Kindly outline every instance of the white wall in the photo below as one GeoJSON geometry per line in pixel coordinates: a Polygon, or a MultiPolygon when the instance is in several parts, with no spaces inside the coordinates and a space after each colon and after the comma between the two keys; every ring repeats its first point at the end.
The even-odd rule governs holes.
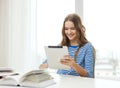
{"type": "Polygon", "coordinates": [[[45,59],[46,59],[44,50],[44,46],[47,45],[58,45],[60,43],[62,35],[61,32],[62,27],[65,16],[69,14],[70,13],[74,13],[75,11],[75,0],[37,0],[37,50],[39,58],[40,61],[38,62],[42,62],[45,59]],[[41,60],[42,58],[42,61],[41,60]]]}
{"type": "Polygon", "coordinates": [[[8,41],[6,41],[8,33],[7,30],[9,27],[5,25],[8,24],[8,2],[7,2],[4,0],[0,0],[0,65],[2,66],[6,66],[8,63],[6,61],[8,57],[8,51],[7,50],[8,46],[5,44],[8,44],[8,41]]]}
{"type": "Polygon", "coordinates": [[[48,1],[35,0],[0,0],[0,66],[8,66],[13,68],[13,69],[21,71],[36,68],[38,68],[40,61],[41,58],[36,57],[42,53],[37,53],[37,51],[41,50],[41,46],[42,43],[43,45],[45,40],[46,42],[46,36],[48,39],[49,43],[47,41],[47,44],[57,44],[59,43],[61,36],[61,29],[63,21],[66,15],[70,13],[74,12],[78,13],[81,17],[82,18],[83,13],[82,8],[82,4],[83,0],[71,0],[71,2],[68,0],[57,1],[55,0],[49,1],[46,3],[48,1]],[[36,34],[39,35],[42,35],[42,37],[40,37],[36,38],[36,34]],[[36,8],[36,4],[38,4],[39,2],[43,2],[39,4],[41,5],[37,5],[37,10],[36,8]],[[39,26],[39,30],[36,31],[36,27],[39,26]],[[41,41],[37,44],[36,43],[39,39],[41,41]],[[49,39],[51,36],[53,40],[51,40],[49,39]],[[36,15],[36,10],[39,11],[36,15]],[[45,29],[47,30],[47,34],[46,35],[45,29]],[[51,31],[53,34],[52,36],[50,33],[51,31]],[[42,18],[45,21],[41,21],[42,18]],[[41,34],[37,34],[39,31],[40,33],[41,34]],[[41,45],[39,46],[39,47],[35,45],[41,45]],[[40,48],[39,50],[36,49],[40,48]],[[75,3],[76,7],[74,5],[75,3]],[[80,3],[80,8],[79,6],[80,3]],[[38,23],[35,22],[37,21],[38,23]],[[51,14],[50,12],[51,10],[51,14]],[[37,18],[36,16],[37,14],[37,18]],[[46,24],[47,22],[47,26],[46,24]]]}
{"type": "Polygon", "coordinates": [[[75,0],[75,11],[81,18],[83,22],[83,0],[75,0]]]}
{"type": "Polygon", "coordinates": [[[7,66],[12,67],[14,70],[21,71],[36,68],[37,66],[36,49],[36,15],[35,17],[36,13],[35,11],[36,7],[36,0],[0,0],[0,66],[7,66]]]}

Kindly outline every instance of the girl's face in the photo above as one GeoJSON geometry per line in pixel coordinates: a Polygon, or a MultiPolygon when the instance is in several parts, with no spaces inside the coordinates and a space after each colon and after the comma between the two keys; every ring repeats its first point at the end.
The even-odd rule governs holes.
{"type": "Polygon", "coordinates": [[[77,38],[77,31],[75,27],[74,26],[73,22],[71,21],[66,21],[65,24],[65,33],[68,38],[70,41],[71,42],[76,42],[77,38]]]}

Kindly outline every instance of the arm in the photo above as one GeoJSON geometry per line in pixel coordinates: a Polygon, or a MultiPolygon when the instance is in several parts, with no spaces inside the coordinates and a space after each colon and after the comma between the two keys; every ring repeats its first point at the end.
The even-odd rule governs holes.
{"type": "Polygon", "coordinates": [[[87,71],[87,77],[94,77],[94,69],[95,59],[96,55],[94,54],[96,54],[95,50],[93,46],[89,46],[86,52],[85,61],[85,67],[84,67],[87,71]]]}
{"type": "Polygon", "coordinates": [[[43,69],[48,68],[48,64],[46,63],[44,64],[42,64],[38,67],[41,69],[43,69]]]}
{"type": "Polygon", "coordinates": [[[45,60],[41,65],[40,63],[39,69],[43,69],[48,68],[47,60],[45,60]]]}
{"type": "Polygon", "coordinates": [[[76,63],[75,63],[74,59],[72,59],[69,55],[65,55],[61,60],[61,63],[69,66],[75,70],[79,75],[85,77],[87,75],[87,71],[82,67],[78,64],[76,63]],[[67,59],[66,60],[66,58],[67,58],[67,59]]]}
{"type": "Polygon", "coordinates": [[[87,77],[94,77],[94,57],[93,53],[94,55],[93,48],[92,47],[88,45],[85,50],[85,53],[83,50],[84,54],[83,58],[84,60],[84,67],[80,66],[80,64],[78,64],[73,60],[75,59],[73,59],[68,55],[64,56],[61,60],[61,63],[69,66],[75,70],[80,76],[87,77]]]}

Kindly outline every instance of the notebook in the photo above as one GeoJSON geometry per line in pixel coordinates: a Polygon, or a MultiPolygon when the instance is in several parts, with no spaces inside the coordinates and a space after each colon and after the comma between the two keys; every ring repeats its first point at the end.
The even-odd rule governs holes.
{"type": "Polygon", "coordinates": [[[60,63],[60,59],[65,55],[68,55],[68,48],[65,46],[45,46],[45,51],[47,59],[47,61],[49,68],[56,69],[61,69],[68,70],[71,68],[68,66],[60,63]]]}

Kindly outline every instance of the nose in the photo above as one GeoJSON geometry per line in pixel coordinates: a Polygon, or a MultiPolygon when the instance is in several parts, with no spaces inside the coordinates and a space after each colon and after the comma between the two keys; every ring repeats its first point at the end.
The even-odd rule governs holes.
{"type": "Polygon", "coordinates": [[[67,31],[68,34],[71,33],[71,30],[70,27],[67,31]]]}

